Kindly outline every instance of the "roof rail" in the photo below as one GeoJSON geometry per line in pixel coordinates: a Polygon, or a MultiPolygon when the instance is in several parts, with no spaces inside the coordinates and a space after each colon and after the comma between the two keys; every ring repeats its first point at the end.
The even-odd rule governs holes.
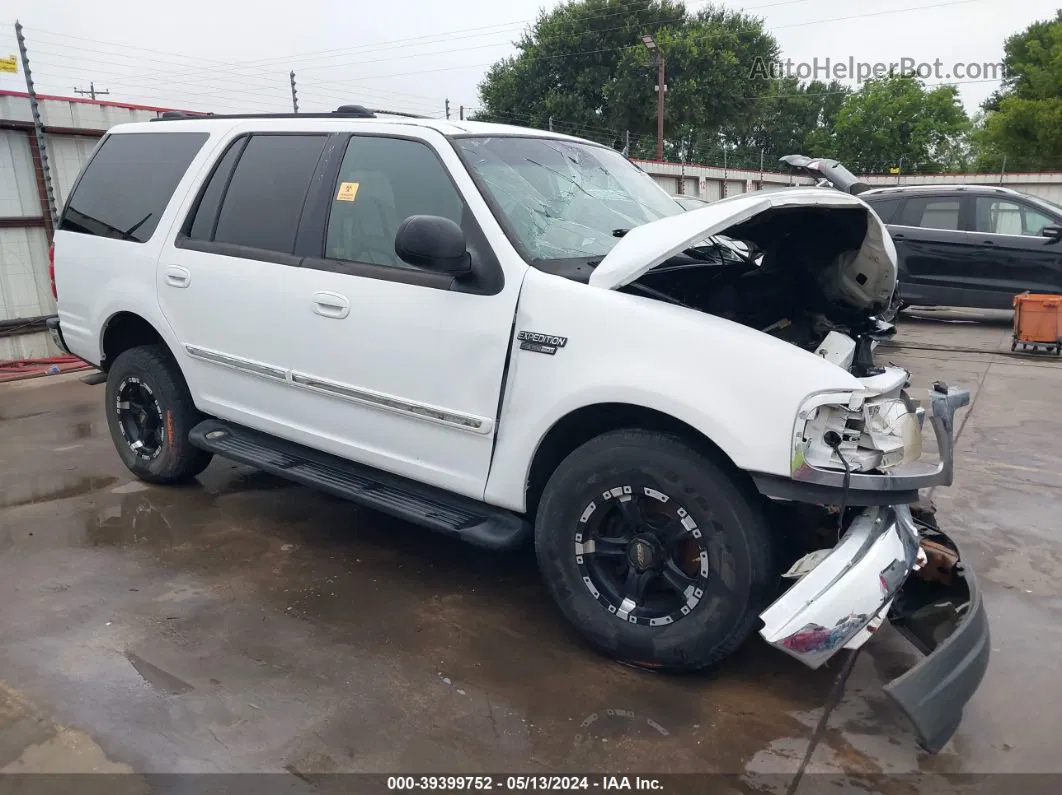
{"type": "Polygon", "coordinates": [[[378,109],[370,109],[360,105],[341,105],[334,111],[322,113],[258,113],[236,114],[193,114],[180,111],[166,111],[150,121],[171,121],[203,118],[222,119],[269,119],[334,118],[338,117],[349,118],[376,118],[380,115],[410,118],[430,118],[422,115],[403,112],[378,109]]]}

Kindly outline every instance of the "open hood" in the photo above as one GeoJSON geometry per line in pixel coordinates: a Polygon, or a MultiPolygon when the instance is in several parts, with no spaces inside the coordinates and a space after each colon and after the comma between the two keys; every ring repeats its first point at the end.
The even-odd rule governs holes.
{"type": "Polygon", "coordinates": [[[803,155],[796,154],[782,157],[779,162],[784,163],[789,166],[794,173],[825,180],[838,190],[855,195],[867,190],[871,187],[860,180],[836,160],[825,158],[813,158],[803,155]]]}
{"type": "MultiPolygon", "coordinates": [[[[712,236],[729,234],[741,240],[742,234],[734,228],[770,227],[771,216],[782,214],[796,207],[838,212],[838,221],[855,211],[866,213],[865,234],[857,247],[847,246],[829,262],[823,262],[816,278],[827,297],[855,309],[870,309],[888,305],[895,288],[897,274],[895,246],[875,212],[856,196],[829,189],[815,188],[792,188],[775,191],[748,193],[714,202],[705,206],[635,227],[626,233],[596,267],[589,278],[589,284],[606,289],[617,289],[633,282],[665,261],[712,236]]],[[[766,241],[760,240],[757,244],[764,248],[766,241]]]]}

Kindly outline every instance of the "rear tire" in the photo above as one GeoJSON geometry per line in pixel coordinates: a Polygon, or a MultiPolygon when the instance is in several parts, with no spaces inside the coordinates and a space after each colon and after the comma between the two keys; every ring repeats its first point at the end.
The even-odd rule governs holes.
{"type": "Polygon", "coordinates": [[[547,589],[568,620],[597,648],[622,661],[643,667],[677,671],[705,669],[733,652],[752,633],[759,613],[769,602],[776,587],[776,553],[759,500],[718,465],[677,437],[644,429],[608,432],[579,447],[558,466],[545,487],[535,525],[536,554],[547,589]]]}
{"type": "Polygon", "coordinates": [[[213,454],[194,447],[188,439],[189,430],[205,418],[196,408],[179,367],[164,345],[134,347],[120,354],[108,371],[106,391],[106,414],[111,436],[120,457],[129,470],[143,481],[161,484],[183,482],[201,473],[210,463],[213,454]]]}

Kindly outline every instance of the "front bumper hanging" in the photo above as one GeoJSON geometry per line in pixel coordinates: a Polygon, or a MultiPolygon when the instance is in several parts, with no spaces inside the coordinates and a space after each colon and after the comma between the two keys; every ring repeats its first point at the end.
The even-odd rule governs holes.
{"type": "Polygon", "coordinates": [[[979,686],[989,662],[990,640],[987,616],[973,572],[961,565],[958,550],[948,537],[934,531],[933,549],[952,549],[954,564],[944,568],[930,560],[923,550],[924,539],[906,505],[870,508],[856,518],[838,545],[825,558],[761,614],[761,634],[770,644],[816,669],[843,648],[855,648],[865,643],[886,616],[927,657],[884,689],[913,722],[923,748],[932,753],[938,752],[958,728],[965,705],[979,686]]]}

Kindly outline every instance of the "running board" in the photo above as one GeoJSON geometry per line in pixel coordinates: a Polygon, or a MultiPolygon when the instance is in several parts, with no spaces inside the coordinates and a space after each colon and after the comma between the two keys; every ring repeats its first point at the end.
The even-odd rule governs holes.
{"type": "Polygon", "coordinates": [[[497,550],[515,548],[531,537],[531,525],[515,513],[359,464],[237,425],[210,419],[195,425],[188,437],[196,447],[310,487],[319,489],[415,524],[457,537],[476,546],[497,550]]]}

